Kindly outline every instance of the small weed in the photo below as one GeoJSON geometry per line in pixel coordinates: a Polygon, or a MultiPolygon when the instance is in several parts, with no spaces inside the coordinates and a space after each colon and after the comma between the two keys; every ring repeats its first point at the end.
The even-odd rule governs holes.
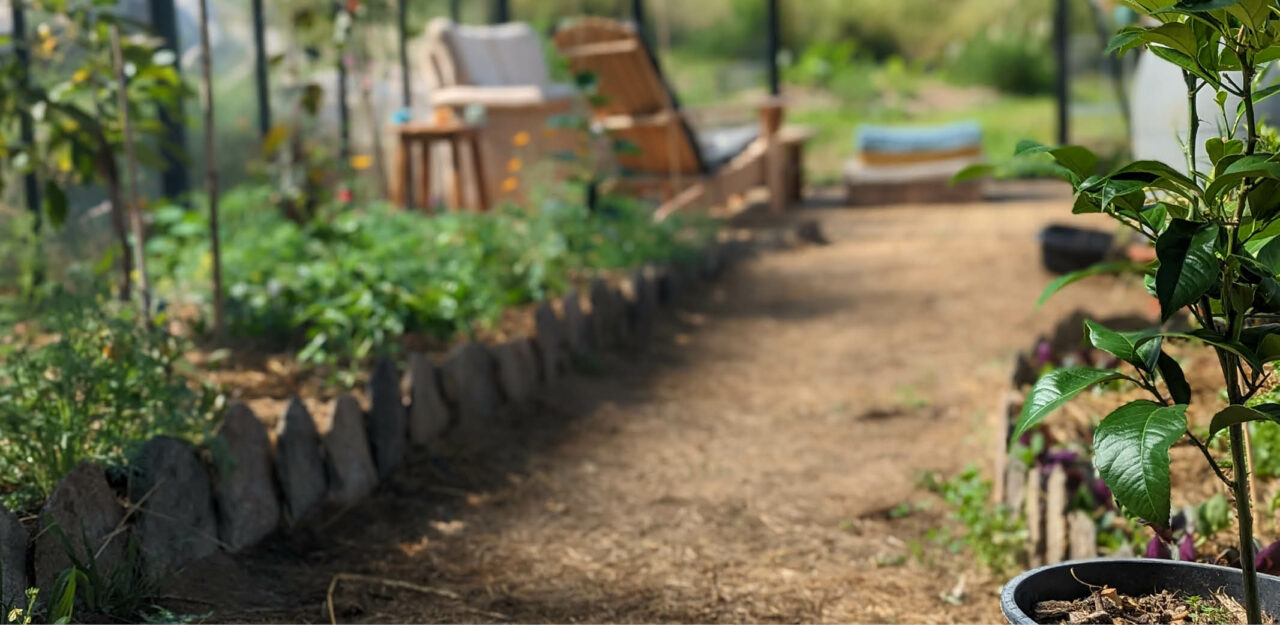
{"type": "Polygon", "coordinates": [[[1218,493],[1204,502],[1195,506],[1196,526],[1197,532],[1200,536],[1209,537],[1220,531],[1227,529],[1231,524],[1231,514],[1230,505],[1222,493],[1218,493]]]}
{"type": "Polygon", "coordinates": [[[886,555],[877,556],[874,562],[877,567],[895,567],[905,565],[908,556],[899,554],[899,555],[890,556],[886,555]]]}
{"type": "Polygon", "coordinates": [[[0,600],[0,608],[3,612],[6,625],[29,625],[34,622],[37,617],[37,602],[39,590],[35,588],[27,588],[24,594],[25,605],[21,602],[11,604],[0,600]]]}
{"type": "Polygon", "coordinates": [[[146,577],[140,564],[141,555],[135,540],[128,540],[123,560],[109,570],[103,568],[97,560],[92,541],[86,536],[81,537],[83,550],[76,550],[60,527],[54,525],[49,528],[59,540],[72,565],[55,579],[53,590],[54,604],[46,607],[51,622],[62,623],[75,618],[82,621],[87,618],[99,620],[106,616],[115,621],[128,622],[137,621],[144,610],[146,598],[154,594],[155,583],[146,577]]]}
{"type": "Polygon", "coordinates": [[[1223,623],[1232,622],[1234,617],[1230,612],[1215,602],[1194,595],[1186,598],[1190,621],[1197,623],[1223,623]]]}
{"type": "Polygon", "coordinates": [[[928,399],[918,394],[914,387],[907,385],[900,385],[895,391],[897,403],[902,407],[907,409],[914,410],[923,409],[929,407],[930,403],[928,399]]]}
{"type": "Polygon", "coordinates": [[[958,536],[944,530],[931,530],[931,535],[954,553],[967,548],[983,566],[997,574],[1004,574],[1018,567],[1026,535],[1024,523],[1020,516],[1003,505],[990,504],[991,483],[981,477],[976,467],[971,466],[949,481],[941,481],[933,474],[927,474],[923,480],[926,486],[941,496],[952,508],[951,518],[963,526],[964,532],[958,536]]]}
{"type": "Polygon", "coordinates": [[[196,623],[203,623],[212,617],[212,612],[198,615],[186,614],[179,614],[160,606],[154,605],[139,614],[140,622],[150,624],[167,624],[190,625],[196,623]]]}
{"type": "Polygon", "coordinates": [[[889,510],[888,515],[890,519],[898,519],[908,517],[914,512],[915,508],[911,502],[903,502],[889,510]]]}

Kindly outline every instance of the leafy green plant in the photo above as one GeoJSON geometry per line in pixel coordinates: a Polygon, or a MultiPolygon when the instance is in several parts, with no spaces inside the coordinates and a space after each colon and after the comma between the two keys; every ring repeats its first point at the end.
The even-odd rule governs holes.
{"type": "Polygon", "coordinates": [[[1234,618],[1228,610],[1214,601],[1208,600],[1196,595],[1187,597],[1186,601],[1191,622],[1200,623],[1222,623],[1231,622],[1234,618]]]}
{"type": "Polygon", "coordinates": [[[1230,527],[1230,506],[1226,499],[1220,492],[1194,508],[1196,523],[1196,528],[1199,535],[1206,537],[1212,536],[1218,532],[1230,527]]]}
{"type": "Polygon", "coordinates": [[[54,534],[72,563],[71,567],[61,572],[55,579],[52,589],[53,604],[44,607],[51,623],[66,623],[78,617],[81,622],[102,621],[104,617],[123,622],[136,622],[146,606],[146,598],[154,593],[157,584],[144,575],[137,540],[129,539],[126,543],[123,560],[110,568],[104,568],[98,561],[93,542],[83,534],[79,539],[83,549],[74,549],[71,538],[56,524],[46,529],[54,534]]]}
{"type": "MultiPolygon", "coordinates": [[[[676,219],[655,223],[646,207],[620,197],[603,196],[597,211],[589,211],[578,198],[546,197],[533,212],[508,207],[487,213],[453,213],[429,216],[375,203],[357,208],[328,209],[302,224],[260,207],[271,204],[272,188],[247,187],[229,191],[222,207],[224,272],[229,330],[233,336],[271,339],[281,346],[295,347],[304,362],[337,367],[359,363],[379,350],[394,348],[396,338],[410,332],[446,338],[497,321],[505,309],[564,290],[576,274],[595,269],[626,268],[688,257],[709,232],[676,219]]],[[[162,207],[155,212],[155,234],[148,243],[158,291],[177,297],[200,297],[211,267],[203,211],[185,211],[178,207],[162,207]]]]}
{"type": "Polygon", "coordinates": [[[23,597],[24,601],[20,600],[11,603],[0,599],[0,612],[3,616],[3,622],[12,625],[29,625],[35,621],[38,615],[37,602],[39,592],[38,588],[26,588],[23,597]]]}
{"type": "Polygon", "coordinates": [[[138,322],[129,309],[114,313],[93,307],[79,307],[51,313],[43,333],[22,346],[9,346],[9,353],[0,354],[0,477],[0,498],[12,509],[26,509],[43,498],[62,477],[81,460],[90,459],[111,466],[122,466],[131,450],[156,434],[168,434],[198,441],[211,427],[217,397],[212,391],[189,380],[180,370],[183,342],[165,332],[162,326],[138,322]]]}
{"type": "Polygon", "coordinates": [[[940,481],[932,474],[926,475],[924,485],[939,495],[954,509],[950,517],[964,527],[964,534],[949,541],[953,549],[967,547],[984,567],[999,574],[1015,570],[1027,536],[1022,517],[1002,504],[991,504],[991,482],[983,478],[976,467],[970,465],[963,472],[947,481],[940,481]]]}
{"type": "MultiPolygon", "coordinates": [[[[1112,380],[1124,380],[1149,392],[1153,400],[1135,400],[1115,410],[1099,424],[1094,438],[1094,463],[1121,506],[1167,536],[1170,525],[1169,448],[1185,436],[1198,447],[1218,478],[1234,492],[1247,613],[1251,623],[1260,621],[1244,425],[1250,421],[1280,421],[1280,404],[1245,405],[1268,385],[1268,363],[1280,359],[1280,324],[1271,323],[1280,313],[1280,161],[1275,145],[1260,137],[1254,105],[1280,89],[1258,87],[1263,69],[1280,56],[1280,6],[1272,0],[1130,0],[1126,3],[1148,15],[1156,26],[1123,28],[1109,46],[1119,52],[1141,45],[1180,68],[1187,86],[1189,119],[1198,119],[1195,94],[1204,87],[1215,91],[1221,135],[1199,140],[1194,123],[1187,141],[1187,174],[1155,161],[1137,161],[1104,174],[1095,173],[1099,158],[1081,146],[1048,147],[1029,142],[1019,147],[1022,154],[1048,153],[1060,175],[1076,189],[1073,213],[1104,213],[1153,242],[1158,260],[1139,269],[1160,305],[1162,322],[1185,309],[1200,328],[1180,333],[1156,328],[1138,332],[1115,332],[1093,322],[1085,322],[1089,342],[1129,365],[1128,371],[1079,367],[1058,369],[1040,378],[1029,394],[1014,432],[1015,440],[1085,388],[1112,380]],[[1205,444],[1189,431],[1185,411],[1193,395],[1179,364],[1162,350],[1164,340],[1187,340],[1206,344],[1216,352],[1227,390],[1227,404],[1213,416],[1207,438],[1229,434],[1230,475],[1205,444]],[[1210,169],[1198,170],[1199,149],[1209,157],[1210,169]]],[[[1050,284],[1046,295],[1096,270],[1050,284]]]]}
{"type": "MultiPolygon", "coordinates": [[[[127,143],[120,110],[127,106],[135,133],[148,140],[136,142],[137,158],[146,164],[161,164],[161,152],[152,146],[167,147],[163,123],[152,113],[157,106],[173,115],[185,89],[177,73],[175,54],[130,21],[117,16],[113,5],[96,0],[49,0],[38,7],[58,17],[42,21],[34,33],[0,38],[0,46],[10,43],[29,52],[33,60],[29,67],[14,54],[0,56],[0,189],[9,174],[37,174],[43,181],[43,213],[53,225],[60,225],[67,216],[68,203],[64,188],[71,183],[104,184],[112,209],[112,228],[120,243],[120,291],[126,297],[130,290],[132,267],[124,213],[123,173],[116,159],[127,143]],[[127,35],[120,40],[120,53],[128,79],[122,95],[110,44],[112,28],[121,28],[127,35]],[[19,119],[33,124],[35,140],[29,144],[21,139],[19,119]]],[[[30,0],[18,0],[29,9],[36,8],[30,0]]]]}

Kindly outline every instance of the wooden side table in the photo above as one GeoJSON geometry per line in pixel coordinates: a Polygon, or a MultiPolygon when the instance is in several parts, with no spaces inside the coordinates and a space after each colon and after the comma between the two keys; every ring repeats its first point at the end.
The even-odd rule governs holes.
{"type": "Polygon", "coordinates": [[[479,127],[460,123],[439,124],[427,122],[411,122],[396,126],[395,178],[392,187],[393,200],[404,207],[425,206],[430,199],[431,179],[431,146],[440,140],[449,143],[452,160],[452,171],[451,189],[455,204],[452,210],[460,210],[464,202],[462,180],[463,174],[462,149],[465,144],[470,153],[471,177],[478,205],[472,207],[479,211],[487,211],[489,207],[478,141],[479,127]],[[415,144],[420,156],[418,186],[410,193],[413,178],[415,144]]]}

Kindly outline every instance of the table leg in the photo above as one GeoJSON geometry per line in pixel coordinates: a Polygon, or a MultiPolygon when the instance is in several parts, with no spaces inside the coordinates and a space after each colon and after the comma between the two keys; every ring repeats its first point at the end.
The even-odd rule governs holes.
{"type": "Polygon", "coordinates": [[[451,193],[452,191],[452,210],[459,211],[463,210],[465,203],[462,184],[462,158],[461,153],[462,147],[462,142],[457,135],[451,137],[449,142],[451,154],[452,162],[451,193]]]}
{"type": "Polygon", "coordinates": [[[417,197],[420,198],[420,204],[423,210],[430,213],[434,208],[431,204],[432,198],[430,193],[431,177],[431,150],[432,146],[430,140],[422,140],[417,142],[421,153],[421,164],[419,168],[419,173],[417,197]]]}
{"type": "Polygon", "coordinates": [[[411,166],[408,141],[402,137],[397,141],[393,156],[394,160],[392,199],[395,204],[405,208],[413,208],[413,201],[411,190],[411,166]]]}
{"type": "Polygon", "coordinates": [[[791,202],[798,203],[803,200],[804,176],[804,143],[796,143],[791,146],[788,158],[789,172],[789,184],[788,195],[791,202]]]}
{"type": "Polygon", "coordinates": [[[468,134],[472,164],[473,176],[477,198],[478,210],[482,212],[486,212],[490,209],[487,194],[487,188],[482,165],[478,139],[475,131],[468,134]]]}
{"type": "Polygon", "coordinates": [[[771,213],[778,214],[785,212],[789,201],[785,180],[786,174],[785,147],[774,138],[769,141],[764,162],[765,167],[766,183],[770,198],[769,202],[771,213]]]}

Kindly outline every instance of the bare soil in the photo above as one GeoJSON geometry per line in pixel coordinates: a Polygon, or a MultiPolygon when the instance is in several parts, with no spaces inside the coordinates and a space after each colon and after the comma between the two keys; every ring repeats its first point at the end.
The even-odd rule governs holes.
{"type": "Polygon", "coordinates": [[[244,554],[215,557],[173,578],[161,602],[178,613],[206,614],[216,622],[329,622],[371,622],[997,622],[999,584],[963,553],[952,554],[925,535],[948,522],[941,504],[903,516],[890,512],[899,504],[933,497],[916,484],[925,470],[951,474],[970,464],[989,465],[993,446],[989,415],[1007,387],[1013,355],[1075,308],[1099,316],[1149,312],[1147,295],[1131,281],[1107,278],[1077,283],[1039,310],[1032,305],[1051,277],[1040,268],[1036,232],[1050,222],[1088,223],[1071,215],[1066,187],[1035,185],[1000,186],[1004,201],[970,205],[846,209],[836,200],[818,202],[795,217],[818,220],[831,245],[772,252],[744,262],[664,315],[652,346],[642,352],[603,356],[583,373],[543,392],[532,409],[512,416],[489,450],[467,459],[419,453],[372,497],[353,509],[324,511],[295,529],[244,554]]]}

